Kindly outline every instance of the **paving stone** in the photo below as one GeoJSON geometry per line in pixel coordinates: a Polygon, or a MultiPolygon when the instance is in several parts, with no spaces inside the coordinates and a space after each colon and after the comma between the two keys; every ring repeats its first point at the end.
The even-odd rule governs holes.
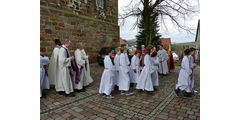
{"type": "Polygon", "coordinates": [[[181,109],[187,110],[191,110],[191,108],[185,107],[183,107],[185,106],[181,107],[181,109]]]}
{"type": "Polygon", "coordinates": [[[81,120],[78,118],[73,118],[75,119],[71,119],[74,120],[81,120]]]}
{"type": "Polygon", "coordinates": [[[125,120],[126,118],[122,116],[117,116],[116,119],[121,120],[125,120]]]}
{"type": "Polygon", "coordinates": [[[84,110],[82,109],[77,107],[73,109],[75,112],[82,112],[84,110]]]}
{"type": "Polygon", "coordinates": [[[45,119],[48,120],[55,120],[51,118],[47,118],[49,119],[45,119]]]}
{"type": "Polygon", "coordinates": [[[168,116],[164,115],[159,115],[158,118],[166,120],[168,119],[168,116]]]}
{"type": "Polygon", "coordinates": [[[94,119],[97,120],[106,120],[100,117],[98,117],[94,119]]]}
{"type": "Polygon", "coordinates": [[[173,114],[177,114],[177,111],[171,111],[168,113],[173,114]]]}
{"type": "Polygon", "coordinates": [[[178,116],[177,120],[178,119],[179,120],[183,120],[185,118],[182,116],[178,116]]]}
{"type": "Polygon", "coordinates": [[[131,118],[132,116],[127,114],[123,114],[124,117],[131,118]]]}
{"type": "Polygon", "coordinates": [[[190,115],[189,114],[189,118],[192,119],[196,119],[196,116],[190,115]]]}
{"type": "MultiPolygon", "coordinates": [[[[98,95],[100,81],[103,69],[103,67],[96,66],[91,68],[91,74],[94,80],[94,83],[86,88],[86,92],[75,93],[77,97],[69,98],[63,96],[56,93],[55,88],[48,90],[48,98],[40,100],[41,115],[41,119],[51,118],[55,120],[56,119],[69,119],[67,120],[78,119],[84,120],[93,119],[106,119],[110,120],[115,119],[124,120],[131,119],[135,120],[142,119],[147,119],[151,118],[156,119],[194,119],[200,119],[200,97],[194,97],[190,99],[187,99],[175,96],[171,97],[171,93],[176,84],[178,76],[179,68],[180,67],[176,67],[176,73],[170,73],[167,77],[163,77],[159,76],[159,83],[160,85],[159,90],[155,91],[153,96],[148,96],[145,92],[139,93],[135,89],[131,89],[135,94],[131,96],[120,95],[118,91],[113,91],[112,95],[116,98],[112,99],[106,99],[98,95]],[[51,113],[42,114],[42,112],[50,109],[51,113]],[[51,111],[50,108],[57,108],[51,111]],[[169,102],[162,102],[166,100],[169,102]],[[92,72],[97,72],[93,74],[92,72]]],[[[195,76],[196,83],[195,87],[199,88],[199,76],[195,76]]],[[[196,89],[199,91],[201,89],[196,89]]]]}
{"type": "Polygon", "coordinates": [[[187,114],[192,115],[195,113],[191,111],[187,111],[187,114]]]}
{"type": "Polygon", "coordinates": [[[144,110],[142,110],[139,112],[145,115],[149,114],[151,112],[144,110]]]}

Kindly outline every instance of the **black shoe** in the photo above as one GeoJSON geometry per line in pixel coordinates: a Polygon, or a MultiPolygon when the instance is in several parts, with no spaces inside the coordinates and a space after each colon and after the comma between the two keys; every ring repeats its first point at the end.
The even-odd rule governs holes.
{"type": "Polygon", "coordinates": [[[130,87],[134,87],[134,83],[130,83],[130,87]]]}
{"type": "Polygon", "coordinates": [[[80,92],[85,92],[87,90],[84,88],[80,90],[78,91],[80,92]]]}
{"type": "Polygon", "coordinates": [[[186,92],[184,94],[185,99],[186,98],[191,98],[192,96],[191,91],[190,93],[186,92]]]}
{"type": "Polygon", "coordinates": [[[43,96],[39,98],[41,99],[46,98],[46,95],[42,95],[43,96]]]}
{"type": "Polygon", "coordinates": [[[75,97],[75,95],[71,93],[69,94],[64,95],[67,97],[75,97]]]}
{"type": "Polygon", "coordinates": [[[60,91],[59,93],[58,91],[58,94],[63,95],[65,95],[65,92],[64,91],[60,91]]]}
{"type": "Polygon", "coordinates": [[[137,89],[137,90],[139,93],[143,93],[143,90],[141,89],[137,89]]]}
{"type": "Polygon", "coordinates": [[[103,97],[110,99],[115,98],[111,95],[106,95],[103,97]]]}
{"type": "Polygon", "coordinates": [[[114,87],[114,90],[119,90],[119,88],[116,84],[114,87]]]}
{"type": "Polygon", "coordinates": [[[149,95],[153,95],[153,91],[147,91],[148,96],[149,95]]]}
{"type": "Polygon", "coordinates": [[[107,95],[104,93],[99,94],[103,97],[105,97],[107,95]]]}
{"type": "Polygon", "coordinates": [[[125,91],[124,94],[128,96],[129,95],[133,95],[134,93],[129,91],[125,91]]]}
{"type": "Polygon", "coordinates": [[[179,90],[179,88],[174,90],[176,96],[179,97],[180,88],[179,90]]]}

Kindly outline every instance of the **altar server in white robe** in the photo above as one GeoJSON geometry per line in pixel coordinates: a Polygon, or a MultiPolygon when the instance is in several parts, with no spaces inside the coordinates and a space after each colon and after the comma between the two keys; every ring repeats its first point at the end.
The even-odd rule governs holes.
{"type": "Polygon", "coordinates": [[[56,83],[55,87],[57,92],[59,92],[59,94],[63,94],[67,97],[74,97],[75,95],[73,93],[73,83],[71,76],[73,73],[70,72],[71,66],[71,60],[75,59],[73,58],[75,57],[71,56],[70,55],[68,48],[70,44],[70,40],[64,40],[63,44],[59,51],[58,67],[58,71],[59,71],[57,76],[56,83]],[[65,95],[64,93],[65,91],[65,95]]]}
{"type": "Polygon", "coordinates": [[[126,56],[126,61],[128,66],[130,66],[130,63],[128,55],[127,45],[126,44],[122,44],[121,47],[122,48],[126,50],[127,51],[123,54],[126,56]]]}
{"type": "Polygon", "coordinates": [[[158,71],[159,70],[160,75],[164,75],[165,77],[168,73],[168,66],[167,62],[169,58],[168,54],[167,54],[166,50],[163,49],[163,45],[158,46],[160,47],[160,50],[158,52],[160,62],[159,67],[158,71]]]}
{"type": "Polygon", "coordinates": [[[152,61],[150,55],[149,55],[152,51],[152,46],[148,46],[146,51],[146,55],[144,57],[144,66],[140,75],[139,78],[136,88],[137,89],[145,91],[143,90],[145,90],[150,94],[152,95],[154,90],[153,87],[152,79],[151,78],[151,74],[154,72],[152,68],[152,61]]]}
{"type": "Polygon", "coordinates": [[[83,79],[84,79],[83,84],[84,86],[88,86],[89,84],[93,82],[93,80],[91,76],[90,75],[89,58],[88,60],[89,56],[86,54],[85,50],[85,46],[83,46],[83,47],[80,51],[81,56],[84,61],[85,59],[85,65],[83,69],[84,76],[83,79]]]}
{"type": "Polygon", "coordinates": [[[115,52],[116,50],[116,56],[114,58],[114,65],[115,69],[114,73],[115,73],[114,81],[114,85],[120,86],[119,85],[119,73],[120,59],[120,53],[121,55],[120,49],[116,49],[115,52]]]}
{"type": "Polygon", "coordinates": [[[111,49],[107,49],[106,52],[107,54],[104,59],[104,71],[102,75],[100,85],[99,92],[103,97],[110,98],[114,98],[111,94],[112,88],[113,90],[114,83],[113,78],[114,80],[114,72],[115,70],[111,60],[110,56],[112,56],[112,51],[111,49]]]}
{"type": "Polygon", "coordinates": [[[45,94],[42,94],[42,90],[45,89],[49,89],[50,88],[47,74],[46,65],[49,64],[49,58],[45,56],[41,55],[41,52],[40,54],[40,97],[45,97],[45,94]]]}
{"type": "Polygon", "coordinates": [[[131,62],[130,76],[132,76],[131,83],[135,83],[136,84],[140,75],[140,58],[139,60],[140,52],[139,51],[135,51],[135,55],[132,57],[131,62]]]}
{"type": "Polygon", "coordinates": [[[82,54],[81,55],[81,51],[83,48],[83,43],[77,43],[77,48],[74,53],[75,63],[74,62],[76,69],[74,73],[74,77],[73,81],[74,85],[74,89],[78,90],[80,92],[84,92],[85,90],[83,86],[84,81],[85,82],[83,78],[85,74],[84,75],[83,70],[85,66],[86,60],[83,59],[85,58],[81,56],[82,54]]]}
{"type": "Polygon", "coordinates": [[[177,82],[175,92],[177,96],[179,96],[179,92],[182,91],[184,92],[184,96],[187,97],[191,97],[190,82],[189,83],[190,79],[190,75],[192,74],[192,71],[189,64],[189,60],[188,56],[190,55],[190,51],[189,49],[185,49],[184,52],[184,57],[181,64],[181,67],[178,78],[178,84],[177,82]]]}
{"type": "Polygon", "coordinates": [[[190,89],[192,93],[196,92],[198,92],[194,90],[194,70],[197,66],[197,65],[194,60],[193,55],[195,55],[195,53],[196,49],[194,48],[190,48],[190,52],[191,50],[189,57],[188,55],[189,59],[189,62],[190,68],[192,71],[192,73],[190,77],[190,89]]]}
{"type": "Polygon", "coordinates": [[[58,66],[56,65],[58,65],[57,60],[58,62],[58,56],[59,50],[61,46],[61,43],[59,39],[57,39],[54,41],[55,43],[54,49],[51,56],[50,61],[48,72],[48,77],[50,84],[51,85],[55,85],[57,73],[58,66]]]}
{"type": "Polygon", "coordinates": [[[129,91],[130,85],[130,80],[129,71],[130,69],[128,65],[127,59],[125,53],[127,52],[126,49],[122,48],[119,50],[121,51],[120,58],[119,76],[120,76],[119,81],[119,89],[122,95],[123,94],[127,95],[131,95],[134,93],[129,91]]]}
{"type": "Polygon", "coordinates": [[[158,77],[158,73],[159,59],[158,55],[156,51],[155,51],[151,54],[151,58],[152,62],[151,60],[152,66],[154,68],[152,68],[154,72],[151,74],[152,81],[154,88],[158,87],[159,85],[158,77]]]}

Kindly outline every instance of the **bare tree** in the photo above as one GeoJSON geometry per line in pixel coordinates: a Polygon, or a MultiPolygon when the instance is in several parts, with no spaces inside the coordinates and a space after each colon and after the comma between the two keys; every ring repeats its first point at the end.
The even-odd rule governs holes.
{"type": "MultiPolygon", "coordinates": [[[[166,24],[167,20],[170,20],[175,27],[179,30],[183,30],[192,33],[191,31],[194,30],[185,23],[188,17],[189,18],[199,13],[199,4],[194,4],[191,2],[195,0],[132,0],[131,0],[129,4],[129,5],[125,6],[123,10],[123,14],[121,14],[119,19],[121,20],[122,24],[124,24],[126,19],[130,17],[135,17],[137,18],[136,22],[133,27],[136,27],[139,23],[141,18],[142,19],[143,19],[145,24],[145,28],[147,32],[146,36],[147,42],[146,40],[146,45],[152,44],[151,43],[152,36],[151,30],[155,19],[157,19],[160,27],[160,29],[168,30],[168,26],[166,24]]],[[[196,0],[194,1],[198,3],[200,1],[196,0]]]]}

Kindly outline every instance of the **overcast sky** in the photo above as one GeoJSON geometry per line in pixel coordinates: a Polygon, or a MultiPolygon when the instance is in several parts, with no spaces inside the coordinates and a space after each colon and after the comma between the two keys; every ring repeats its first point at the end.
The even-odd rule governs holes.
{"type": "MultiPolygon", "coordinates": [[[[195,35],[190,34],[186,34],[188,33],[182,31],[180,32],[172,25],[170,21],[168,23],[167,21],[168,31],[169,32],[159,31],[159,33],[165,38],[170,37],[172,42],[178,42],[176,43],[185,42],[190,42],[195,41],[195,35]]],[[[119,21],[120,31],[120,37],[127,40],[134,39],[138,31],[138,28],[132,29],[133,24],[136,22],[136,19],[132,17],[128,19],[127,19],[124,25],[121,25],[119,21]]],[[[198,18],[199,20],[200,18],[199,14],[198,16],[194,16],[193,18],[189,18],[189,20],[187,20],[188,25],[194,27],[192,28],[197,29],[198,18]]],[[[119,0],[118,3],[119,14],[123,13],[123,11],[122,11],[124,7],[125,6],[129,4],[130,0],[119,0]]],[[[193,32],[196,33],[196,31],[193,32]]]]}

